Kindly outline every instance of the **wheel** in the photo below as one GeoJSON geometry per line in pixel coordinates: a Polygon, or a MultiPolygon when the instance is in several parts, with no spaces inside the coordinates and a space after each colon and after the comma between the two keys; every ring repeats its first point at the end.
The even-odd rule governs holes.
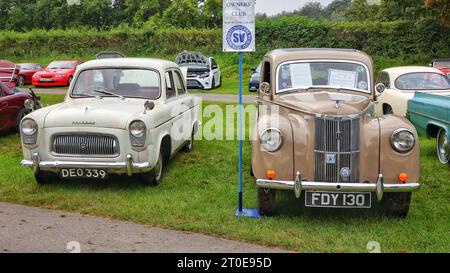
{"type": "Polygon", "coordinates": [[[191,138],[188,143],[184,146],[184,151],[187,153],[191,153],[193,151],[194,143],[194,139],[195,135],[194,133],[194,129],[193,129],[191,134],[191,138]]]}
{"type": "Polygon", "coordinates": [[[29,112],[30,111],[24,108],[20,110],[17,116],[16,121],[16,128],[17,132],[20,132],[20,125],[21,121],[29,112]]]}
{"type": "Polygon", "coordinates": [[[382,203],[383,208],[386,214],[396,217],[401,218],[405,218],[408,214],[412,197],[412,193],[408,192],[409,193],[385,193],[382,203]]]}
{"type": "Polygon", "coordinates": [[[155,187],[159,185],[161,183],[163,174],[164,164],[163,156],[161,152],[160,151],[157,163],[153,170],[151,172],[144,174],[141,175],[143,182],[147,185],[151,187],[155,187]]]}
{"type": "Polygon", "coordinates": [[[261,215],[266,216],[272,216],[275,209],[275,200],[276,194],[275,190],[267,189],[258,189],[257,195],[258,203],[258,209],[261,215]]]}
{"type": "Polygon", "coordinates": [[[383,111],[384,115],[387,115],[394,114],[392,107],[389,105],[384,105],[383,107],[383,111]]]}
{"type": "Polygon", "coordinates": [[[17,82],[17,86],[21,86],[25,85],[25,77],[23,75],[19,75],[17,82]]]}
{"type": "Polygon", "coordinates": [[[449,164],[450,166],[450,144],[447,132],[443,129],[440,129],[437,136],[436,143],[436,147],[437,153],[439,160],[442,164],[449,164]]]}
{"type": "Polygon", "coordinates": [[[40,172],[36,175],[35,176],[36,182],[41,185],[48,184],[55,182],[58,180],[58,175],[54,173],[48,172],[40,172]]]}

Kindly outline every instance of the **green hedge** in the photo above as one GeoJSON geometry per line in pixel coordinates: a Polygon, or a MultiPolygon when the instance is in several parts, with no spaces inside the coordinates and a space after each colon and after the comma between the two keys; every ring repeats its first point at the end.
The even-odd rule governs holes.
{"type": "MultiPolygon", "coordinates": [[[[257,55],[261,56],[266,52],[274,48],[291,47],[316,47],[353,48],[362,50],[372,55],[392,58],[407,57],[413,55],[419,55],[435,57],[442,56],[450,56],[450,29],[440,26],[439,22],[429,19],[418,21],[372,22],[354,22],[334,23],[326,21],[317,21],[302,17],[283,17],[276,19],[266,19],[257,21],[257,55]]],[[[49,31],[37,30],[28,33],[8,32],[0,32],[0,58],[40,56],[74,55],[81,56],[94,55],[97,51],[108,50],[119,50],[130,56],[157,55],[175,54],[183,50],[197,50],[212,54],[222,51],[222,34],[220,29],[178,29],[168,28],[159,29],[149,26],[141,29],[122,27],[106,32],[99,32],[91,29],[53,30],[49,31]]]]}

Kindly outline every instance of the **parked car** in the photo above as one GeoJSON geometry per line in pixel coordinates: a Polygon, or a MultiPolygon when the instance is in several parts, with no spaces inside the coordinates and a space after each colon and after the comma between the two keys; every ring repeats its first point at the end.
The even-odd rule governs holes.
{"type": "Polygon", "coordinates": [[[29,84],[32,84],[32,79],[35,73],[45,70],[45,69],[46,68],[39,64],[35,63],[20,63],[17,65],[21,68],[20,69],[17,82],[17,86],[21,86],[29,84]]]}
{"type": "Polygon", "coordinates": [[[257,180],[258,194],[258,207],[261,215],[271,215],[275,209],[276,190],[286,190],[294,192],[297,199],[304,195],[305,207],[347,208],[369,208],[373,207],[372,194],[381,202],[386,212],[399,217],[405,217],[409,210],[412,192],[419,190],[420,164],[417,132],[409,121],[403,117],[391,115],[378,118],[373,117],[375,94],[372,59],[363,52],[344,49],[279,49],[266,54],[263,60],[262,71],[262,82],[257,103],[259,107],[255,124],[252,148],[252,171],[257,180]]]}
{"type": "Polygon", "coordinates": [[[0,83],[0,133],[11,129],[15,129],[19,130],[20,122],[25,115],[30,112],[25,107],[25,101],[30,100],[34,102],[34,107],[41,107],[40,98],[35,95],[30,89],[30,91],[18,92],[16,94],[15,90],[10,88],[1,82],[0,83]]]}
{"type": "Polygon", "coordinates": [[[252,74],[249,81],[249,92],[257,92],[259,88],[260,84],[261,72],[261,63],[260,63],[257,68],[252,70],[252,74]]]}
{"type": "Polygon", "coordinates": [[[419,133],[427,137],[436,139],[436,149],[439,160],[443,164],[450,164],[450,96],[439,96],[431,94],[419,92],[416,92],[414,98],[409,101],[408,106],[408,116],[410,120],[415,126],[419,133]]]}
{"type": "Polygon", "coordinates": [[[0,60],[0,82],[1,82],[10,88],[15,88],[15,87],[17,83],[19,71],[20,68],[15,64],[9,61],[5,60],[0,60]]]}
{"type": "Polygon", "coordinates": [[[440,59],[434,59],[430,65],[430,67],[436,68],[440,70],[450,79],[450,58],[444,58],[440,59]]]}
{"type": "Polygon", "coordinates": [[[65,86],[69,86],[74,76],[75,72],[77,68],[77,66],[81,64],[82,61],[75,60],[71,61],[55,61],[50,63],[45,70],[35,73],[32,79],[32,84],[37,87],[65,86]]]}
{"type": "Polygon", "coordinates": [[[214,58],[210,57],[208,58],[198,52],[183,52],[178,55],[175,62],[182,68],[187,68],[187,87],[190,89],[205,89],[209,90],[217,88],[221,86],[222,82],[222,78],[220,69],[217,63],[214,58]]]}
{"type": "Polygon", "coordinates": [[[199,105],[192,95],[187,93],[179,66],[172,62],[155,59],[117,58],[90,61],[79,66],[71,86],[63,103],[41,109],[26,116],[21,123],[21,135],[24,154],[22,165],[33,168],[37,183],[47,183],[59,178],[64,179],[80,178],[93,179],[106,179],[112,174],[124,174],[141,177],[148,185],[155,186],[161,182],[164,167],[179,150],[192,151],[194,137],[199,125],[199,105]]]}
{"type": "Polygon", "coordinates": [[[379,116],[389,114],[394,114],[406,117],[408,101],[414,97],[414,95],[417,91],[424,92],[431,94],[441,95],[445,96],[450,94],[450,80],[439,70],[435,68],[410,66],[408,67],[398,67],[386,69],[380,72],[378,79],[378,82],[384,85],[386,89],[381,89],[382,93],[378,94],[377,103],[375,107],[376,113],[379,116]]]}

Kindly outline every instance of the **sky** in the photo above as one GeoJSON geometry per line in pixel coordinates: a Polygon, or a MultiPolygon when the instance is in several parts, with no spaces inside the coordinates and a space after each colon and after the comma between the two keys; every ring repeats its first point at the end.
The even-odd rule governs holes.
{"type": "MultiPolygon", "coordinates": [[[[256,9],[257,13],[265,13],[268,15],[275,15],[280,13],[283,11],[292,11],[298,9],[306,4],[312,0],[256,0],[256,9]]],[[[332,0],[314,0],[320,2],[322,6],[326,6],[332,2],[332,0]]]]}

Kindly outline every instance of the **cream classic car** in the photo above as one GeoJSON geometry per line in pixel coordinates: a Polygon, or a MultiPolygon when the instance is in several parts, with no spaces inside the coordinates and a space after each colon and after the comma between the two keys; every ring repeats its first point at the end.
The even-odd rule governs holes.
{"type": "Polygon", "coordinates": [[[376,114],[379,116],[387,114],[393,114],[402,116],[406,116],[407,112],[408,101],[412,99],[417,91],[429,94],[448,96],[450,95],[450,82],[446,75],[439,70],[435,68],[416,66],[407,66],[403,67],[397,67],[386,69],[380,72],[377,81],[385,87],[380,89],[378,93],[377,103],[375,107],[376,114]]]}
{"type": "Polygon", "coordinates": [[[161,182],[164,167],[175,153],[183,148],[187,151],[192,150],[194,137],[198,129],[199,123],[198,117],[199,105],[192,95],[187,94],[183,73],[175,63],[156,59],[125,58],[90,61],[79,66],[64,102],[59,104],[44,108],[27,115],[21,122],[21,135],[24,159],[22,165],[33,169],[38,183],[50,182],[56,179],[84,178],[107,179],[110,174],[123,174],[140,176],[148,185],[155,186],[161,182]]]}
{"type": "Polygon", "coordinates": [[[371,208],[374,204],[373,199],[381,202],[387,213],[404,218],[409,211],[412,193],[420,188],[419,180],[420,174],[419,149],[417,133],[412,124],[403,117],[391,115],[375,118],[374,113],[375,89],[373,77],[373,63],[371,58],[361,51],[340,49],[281,49],[267,53],[263,59],[261,85],[259,92],[257,117],[255,125],[252,149],[252,171],[256,179],[258,190],[258,205],[260,213],[264,215],[271,215],[276,207],[275,199],[277,190],[285,190],[293,192],[297,198],[303,197],[305,207],[317,207],[354,209],[371,208]]]}

